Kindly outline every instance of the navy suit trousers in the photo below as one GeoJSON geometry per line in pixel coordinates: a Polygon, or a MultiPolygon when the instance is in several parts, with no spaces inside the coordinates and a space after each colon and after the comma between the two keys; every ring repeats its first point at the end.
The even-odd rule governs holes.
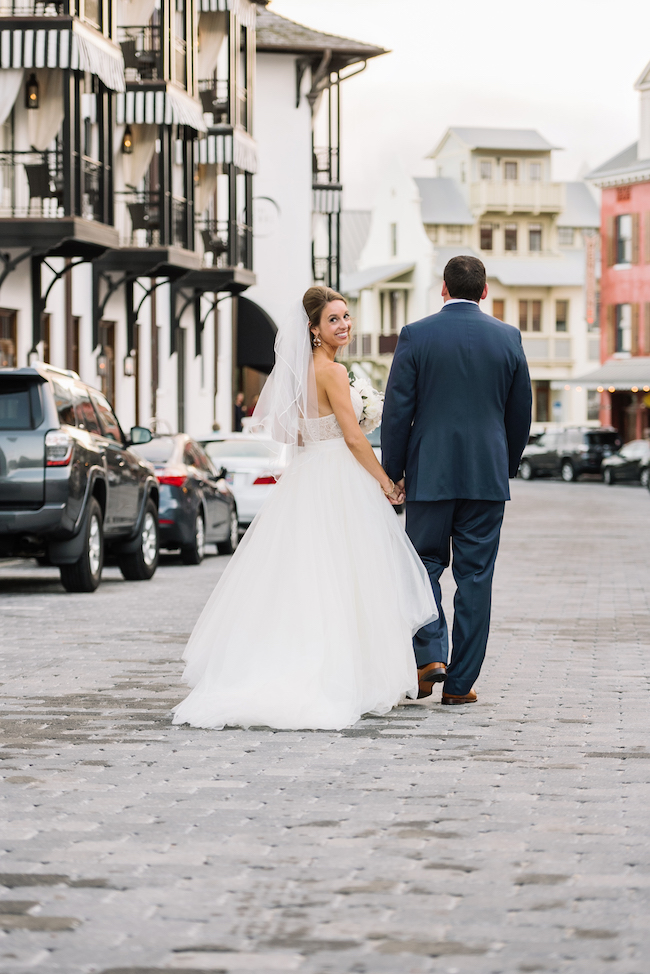
{"type": "Polygon", "coordinates": [[[452,630],[452,652],[444,687],[445,692],[456,695],[467,695],[478,677],[485,655],[489,631],[493,575],[505,505],[503,501],[454,499],[437,501],[406,501],[406,531],[427,569],[440,617],[419,631],[413,639],[418,668],[433,662],[448,663],[449,647],[448,629],[441,602],[440,576],[450,563],[450,552],[453,552],[452,571],[457,588],[454,600],[454,618],[452,630]]]}

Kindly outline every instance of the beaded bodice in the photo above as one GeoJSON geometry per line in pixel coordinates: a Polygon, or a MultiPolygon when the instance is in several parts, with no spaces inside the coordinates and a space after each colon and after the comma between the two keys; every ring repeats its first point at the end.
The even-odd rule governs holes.
{"type": "MultiPolygon", "coordinates": [[[[335,439],[343,437],[343,433],[335,415],[332,413],[321,417],[310,419],[299,419],[299,427],[304,442],[317,442],[335,439]]],[[[354,388],[350,388],[351,402],[358,420],[360,420],[363,412],[363,402],[361,396],[354,388]]]]}

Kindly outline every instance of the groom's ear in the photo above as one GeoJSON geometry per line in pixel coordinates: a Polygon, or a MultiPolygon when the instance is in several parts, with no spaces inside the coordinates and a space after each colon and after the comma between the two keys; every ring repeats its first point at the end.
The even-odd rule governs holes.
{"type": "Polygon", "coordinates": [[[488,284],[486,283],[481,296],[480,300],[485,300],[488,294],[488,284]]]}

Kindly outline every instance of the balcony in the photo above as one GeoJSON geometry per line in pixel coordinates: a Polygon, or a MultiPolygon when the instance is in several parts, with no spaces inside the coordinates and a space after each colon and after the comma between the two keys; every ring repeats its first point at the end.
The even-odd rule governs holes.
{"type": "Polygon", "coordinates": [[[69,14],[69,0],[0,0],[0,17],[33,17],[61,16],[69,14]]]}
{"type": "Polygon", "coordinates": [[[524,333],[522,337],[522,343],[527,360],[531,363],[542,363],[555,366],[566,366],[571,364],[573,360],[572,340],[567,336],[557,336],[549,337],[540,335],[534,337],[524,333]]]}
{"type": "Polygon", "coordinates": [[[118,28],[118,40],[123,53],[126,81],[133,82],[164,80],[163,55],[161,47],[161,29],[157,24],[147,26],[124,26],[118,28]]]}
{"type": "Polygon", "coordinates": [[[229,84],[227,80],[204,79],[198,81],[199,95],[204,113],[212,115],[212,126],[230,125],[229,84]]]}
{"type": "MultiPolygon", "coordinates": [[[[66,179],[61,148],[51,150],[0,151],[0,219],[30,218],[41,219],[60,219],[71,216],[70,208],[66,201],[66,179]]],[[[101,162],[86,156],[81,157],[81,215],[84,220],[104,222],[101,187],[103,168],[101,162]]]]}
{"type": "Polygon", "coordinates": [[[492,211],[506,214],[519,213],[529,213],[533,214],[562,212],[565,204],[564,184],[558,183],[531,182],[527,183],[515,181],[494,182],[485,180],[470,184],[470,204],[473,210],[483,213],[492,211]]]}
{"type": "Polygon", "coordinates": [[[117,222],[120,229],[120,246],[146,248],[166,246],[189,249],[189,243],[187,231],[188,219],[188,200],[176,196],[167,200],[167,208],[161,207],[161,194],[157,191],[140,191],[131,190],[116,193],[117,222]]]}
{"type": "Polygon", "coordinates": [[[242,223],[235,223],[225,220],[214,220],[210,219],[201,222],[199,226],[199,232],[202,238],[204,253],[211,256],[211,267],[219,269],[230,267],[238,267],[246,269],[252,269],[252,227],[242,223]]]}

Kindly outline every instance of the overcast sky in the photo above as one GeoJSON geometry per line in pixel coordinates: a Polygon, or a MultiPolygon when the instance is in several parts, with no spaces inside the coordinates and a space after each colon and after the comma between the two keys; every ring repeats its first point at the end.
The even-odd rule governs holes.
{"type": "Polygon", "coordinates": [[[535,128],[564,151],[554,152],[554,174],[556,179],[574,179],[637,139],[638,97],[632,86],[650,58],[650,3],[646,0],[468,0],[450,3],[437,0],[272,0],[269,9],[314,28],[362,40],[390,49],[392,53],[370,61],[366,72],[343,85],[343,159],[344,202],[345,208],[370,208],[388,156],[396,152],[406,170],[414,175],[433,175],[432,161],[424,159],[450,125],[535,128]]]}

